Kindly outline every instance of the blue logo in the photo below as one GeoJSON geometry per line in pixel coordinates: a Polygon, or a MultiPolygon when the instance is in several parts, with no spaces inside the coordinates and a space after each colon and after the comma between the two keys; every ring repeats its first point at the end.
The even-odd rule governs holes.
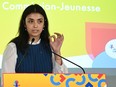
{"type": "Polygon", "coordinates": [[[13,86],[15,87],[19,87],[20,86],[18,81],[16,81],[18,80],[14,81],[14,85],[13,86]]]}

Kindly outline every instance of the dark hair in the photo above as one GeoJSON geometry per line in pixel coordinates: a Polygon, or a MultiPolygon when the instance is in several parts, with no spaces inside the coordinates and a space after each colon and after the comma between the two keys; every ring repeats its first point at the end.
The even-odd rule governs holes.
{"type": "Polygon", "coordinates": [[[18,50],[19,50],[24,53],[26,49],[27,47],[28,49],[28,45],[29,37],[28,33],[25,29],[25,20],[28,15],[32,13],[41,13],[39,14],[43,15],[44,19],[44,26],[45,26],[43,31],[42,32],[40,36],[41,40],[44,41],[44,42],[49,44],[49,34],[50,36],[48,29],[48,21],[47,16],[44,10],[40,5],[36,4],[32,5],[31,5],[26,8],[23,13],[20,21],[18,33],[18,37],[17,37],[10,41],[10,42],[14,42],[16,45],[18,50]]]}

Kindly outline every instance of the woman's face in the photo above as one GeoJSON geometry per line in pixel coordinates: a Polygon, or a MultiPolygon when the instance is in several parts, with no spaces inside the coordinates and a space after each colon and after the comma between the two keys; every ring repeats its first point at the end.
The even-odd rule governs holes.
{"type": "Polygon", "coordinates": [[[37,37],[40,38],[40,35],[43,30],[44,26],[44,18],[41,14],[37,13],[33,13],[29,14],[26,18],[25,22],[25,26],[29,35],[30,38],[36,37],[35,38],[37,37]]]}

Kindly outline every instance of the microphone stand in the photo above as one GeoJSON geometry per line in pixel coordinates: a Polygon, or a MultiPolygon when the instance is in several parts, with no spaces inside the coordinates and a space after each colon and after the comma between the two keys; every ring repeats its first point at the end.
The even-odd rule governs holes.
{"type": "Polygon", "coordinates": [[[71,63],[77,66],[82,69],[82,70],[85,75],[85,70],[79,65],[78,65],[75,63],[67,59],[56,53],[52,51],[52,53],[53,53],[58,56],[71,63]]]}

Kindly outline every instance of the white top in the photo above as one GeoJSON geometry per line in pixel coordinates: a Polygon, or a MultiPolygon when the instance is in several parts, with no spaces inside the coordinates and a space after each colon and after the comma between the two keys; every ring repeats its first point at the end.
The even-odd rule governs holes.
{"type": "MultiPolygon", "coordinates": [[[[3,54],[2,69],[2,73],[15,73],[15,68],[17,60],[17,51],[15,43],[12,42],[8,44],[3,54]]],[[[53,69],[53,73],[68,73],[68,69],[67,68],[64,64],[63,62],[62,65],[60,65],[55,61],[54,54],[52,54],[53,69]]],[[[33,42],[32,45],[39,44],[41,40],[40,40],[36,43],[33,42]]],[[[29,43],[30,45],[30,42],[29,43]]]]}

